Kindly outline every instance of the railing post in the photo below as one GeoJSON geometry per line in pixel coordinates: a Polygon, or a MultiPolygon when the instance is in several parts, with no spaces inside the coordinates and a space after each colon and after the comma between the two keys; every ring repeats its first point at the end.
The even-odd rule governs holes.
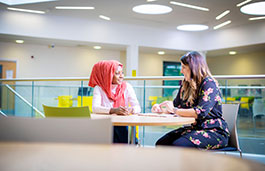
{"type": "MultiPolygon", "coordinates": [[[[7,111],[7,115],[10,111],[9,110],[9,98],[8,89],[6,89],[7,97],[7,105],[6,103],[7,111]]],[[[15,117],[15,112],[14,115],[15,117]]]]}
{"type": "Polygon", "coordinates": [[[225,80],[225,103],[227,103],[227,99],[228,89],[228,80],[225,80]]]}
{"type": "MultiPolygon", "coordinates": [[[[144,80],[144,95],[143,100],[144,98],[143,107],[144,105],[143,113],[145,113],[145,107],[146,109],[145,102],[145,94],[146,84],[146,80],[144,80]]],[[[143,135],[142,140],[142,144],[144,147],[145,132],[145,126],[143,126],[143,133],[142,131],[143,135]]]]}
{"type": "Polygon", "coordinates": [[[83,106],[83,79],[81,82],[81,106],[83,106]]]}
{"type": "Polygon", "coordinates": [[[31,117],[34,117],[34,107],[33,109],[34,105],[34,81],[32,81],[32,102],[31,113],[31,117]]]}
{"type": "Polygon", "coordinates": [[[143,113],[145,113],[145,107],[146,109],[145,102],[145,90],[146,84],[146,80],[144,80],[144,87],[143,100],[143,104],[144,108],[143,109],[143,113]]]}

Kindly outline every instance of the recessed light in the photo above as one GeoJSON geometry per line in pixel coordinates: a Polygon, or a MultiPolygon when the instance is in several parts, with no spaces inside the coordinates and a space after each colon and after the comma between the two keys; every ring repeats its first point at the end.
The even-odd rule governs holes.
{"type": "Polygon", "coordinates": [[[263,17],[257,17],[249,18],[249,20],[258,20],[265,19],[265,16],[261,16],[263,17]]]}
{"type": "Polygon", "coordinates": [[[109,20],[107,21],[111,20],[110,17],[105,16],[103,15],[99,15],[99,18],[106,20],[109,20]]]}
{"type": "Polygon", "coordinates": [[[0,0],[0,2],[8,5],[22,5],[36,3],[44,2],[57,1],[55,0],[0,0]]]}
{"type": "Polygon", "coordinates": [[[231,23],[231,20],[229,20],[227,21],[222,23],[218,25],[213,27],[214,30],[218,29],[222,27],[231,23]]]}
{"type": "Polygon", "coordinates": [[[145,0],[148,2],[153,2],[158,0],[145,0]]]}
{"type": "Polygon", "coordinates": [[[59,9],[63,9],[78,10],[91,10],[96,8],[94,7],[87,7],[73,6],[57,6],[54,8],[59,9]]]}
{"type": "Polygon", "coordinates": [[[13,8],[9,7],[6,9],[10,10],[24,12],[34,13],[43,14],[46,12],[42,11],[32,10],[17,8],[13,8]]]}
{"type": "Polygon", "coordinates": [[[229,51],[230,56],[231,55],[234,55],[238,53],[235,51],[229,51]]]}
{"type": "Polygon", "coordinates": [[[103,48],[100,46],[94,46],[93,48],[98,50],[99,49],[103,48]]]}
{"type": "Polygon", "coordinates": [[[159,56],[160,55],[164,55],[166,53],[163,51],[158,51],[159,56]]]}
{"type": "Polygon", "coordinates": [[[261,2],[259,2],[248,4],[240,8],[240,11],[243,13],[251,15],[265,15],[265,1],[261,2]]]}
{"type": "Polygon", "coordinates": [[[197,6],[183,3],[172,1],[170,1],[170,4],[176,5],[189,8],[200,10],[205,11],[209,11],[209,9],[207,8],[197,6]]]}
{"type": "Polygon", "coordinates": [[[143,4],[145,5],[140,5],[133,7],[133,9],[132,10],[137,13],[146,14],[164,14],[168,13],[172,11],[172,8],[164,5],[150,4],[143,4]]]}
{"type": "Polygon", "coordinates": [[[187,31],[201,31],[209,29],[207,28],[209,27],[205,25],[193,24],[189,24],[187,25],[181,25],[177,27],[178,30],[187,31]]]}
{"type": "Polygon", "coordinates": [[[251,0],[246,0],[236,5],[238,7],[239,7],[247,3],[253,1],[251,0]]]}
{"type": "Polygon", "coordinates": [[[19,44],[25,43],[24,42],[24,40],[16,40],[15,42],[19,44]]]}
{"type": "Polygon", "coordinates": [[[230,10],[227,10],[225,11],[216,17],[216,20],[218,20],[222,18],[229,13],[230,13],[230,10]]]}

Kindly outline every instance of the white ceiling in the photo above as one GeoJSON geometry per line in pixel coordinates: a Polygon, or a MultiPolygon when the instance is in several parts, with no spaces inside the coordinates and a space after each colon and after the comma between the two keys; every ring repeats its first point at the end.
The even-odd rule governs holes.
{"type": "MultiPolygon", "coordinates": [[[[46,2],[22,5],[13,5],[12,7],[22,8],[26,9],[46,11],[46,15],[55,15],[90,19],[98,19],[98,15],[104,15],[109,16],[112,20],[116,22],[133,24],[159,28],[166,29],[175,29],[177,25],[188,24],[205,24],[209,26],[209,31],[213,30],[213,26],[217,25],[225,21],[230,20],[233,22],[229,25],[225,27],[243,26],[247,24],[259,22],[264,22],[264,20],[252,21],[248,21],[248,17],[249,18],[254,16],[244,14],[240,12],[240,8],[235,5],[245,0],[176,0],[176,1],[208,8],[211,10],[209,11],[201,11],[193,9],[177,6],[170,4],[170,0],[159,0],[152,2],[146,2],[146,0],[77,0],[57,0],[59,1],[46,2]],[[132,8],[137,5],[146,4],[146,3],[153,4],[157,4],[166,5],[172,7],[173,11],[171,13],[158,15],[149,15],[139,14],[132,11],[132,8]],[[56,10],[54,6],[92,6],[96,8],[93,10],[56,10]],[[226,10],[232,11],[226,16],[218,21],[214,18],[226,10]]],[[[7,5],[0,3],[0,9],[6,9],[7,5]]],[[[260,0],[252,0],[252,2],[257,2],[260,0]]]]}
{"type": "MultiPolygon", "coordinates": [[[[205,33],[213,31],[213,27],[225,21],[230,20],[233,22],[223,28],[242,27],[260,22],[264,22],[264,20],[249,21],[248,18],[255,16],[253,16],[242,14],[239,7],[235,5],[245,0],[175,0],[175,1],[199,6],[208,8],[211,10],[207,12],[176,6],[168,3],[171,0],[158,0],[154,2],[146,2],[146,0],[60,0],[58,1],[21,5],[13,5],[12,7],[35,10],[45,11],[46,15],[67,16],[65,17],[80,18],[90,20],[102,20],[97,16],[102,15],[110,17],[112,22],[137,25],[168,30],[175,30],[178,25],[187,24],[204,24],[209,26],[209,30],[204,31],[205,33]],[[150,15],[138,14],[132,11],[133,6],[147,3],[166,5],[172,7],[173,11],[171,13],[159,15],[150,15]],[[54,6],[92,6],[96,8],[93,10],[56,10],[54,6]],[[214,18],[226,10],[232,11],[226,16],[219,21],[214,18]]],[[[76,46],[80,44],[84,46],[93,46],[95,43],[83,42],[65,41],[61,40],[41,39],[30,37],[24,37],[22,38],[27,39],[33,43],[46,44],[56,43],[62,45],[76,46]]],[[[1,41],[13,41],[14,37],[10,35],[2,35],[0,37],[1,41]]],[[[126,46],[116,45],[104,45],[107,46],[111,49],[116,49],[125,50],[126,46]]],[[[153,52],[152,51],[157,48],[146,48],[142,47],[140,50],[153,52]]],[[[7,5],[0,3],[0,10],[7,10],[7,5]]],[[[259,50],[265,47],[264,45],[259,45],[259,50]]],[[[218,50],[218,54],[222,54],[222,50],[218,50]]],[[[252,2],[258,2],[261,0],[252,0],[252,2]]],[[[168,51],[174,55],[175,51],[168,51]]],[[[218,55],[213,53],[213,56],[218,55]]],[[[242,50],[246,49],[244,46],[242,50]]],[[[175,53],[181,53],[180,51],[175,53]]]]}

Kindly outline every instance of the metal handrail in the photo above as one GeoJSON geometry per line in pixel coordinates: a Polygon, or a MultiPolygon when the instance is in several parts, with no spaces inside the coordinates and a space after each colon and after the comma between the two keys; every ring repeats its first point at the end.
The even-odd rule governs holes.
{"type": "Polygon", "coordinates": [[[6,117],[8,116],[3,112],[0,110],[0,115],[6,117]]]}
{"type": "MultiPolygon", "coordinates": [[[[223,86],[219,84],[219,88],[223,89],[227,88],[232,89],[265,89],[265,86],[230,86],[232,85],[223,86]]],[[[180,88],[180,86],[179,85],[175,86],[162,85],[133,85],[134,88],[144,88],[142,87],[149,88],[180,88]]],[[[34,87],[40,88],[80,88],[80,85],[63,85],[65,86],[59,85],[54,86],[46,85],[34,85],[34,87]]],[[[16,84],[11,86],[20,87],[32,87],[32,85],[22,85],[16,84]]],[[[5,86],[6,84],[2,84],[3,87],[3,85],[5,86]]]]}
{"type": "MultiPolygon", "coordinates": [[[[15,81],[88,81],[89,79],[89,77],[46,77],[44,78],[23,78],[5,79],[0,79],[0,81],[8,81],[6,82],[15,81]]],[[[129,77],[125,77],[124,80],[183,80],[184,77],[182,76],[139,76],[135,77],[127,76],[129,77]]],[[[213,77],[216,79],[220,80],[221,79],[265,79],[265,75],[214,75],[213,77]]]]}
{"type": "Polygon", "coordinates": [[[29,106],[32,108],[34,108],[32,109],[41,115],[41,116],[45,118],[45,117],[46,116],[35,107],[31,105],[33,104],[30,103],[24,98],[13,89],[8,85],[5,85],[7,88],[19,98],[29,106]]]}

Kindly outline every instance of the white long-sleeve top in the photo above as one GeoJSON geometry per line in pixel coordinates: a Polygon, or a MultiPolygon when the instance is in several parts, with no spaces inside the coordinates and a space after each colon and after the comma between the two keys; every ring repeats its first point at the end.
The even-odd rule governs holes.
{"type": "MultiPolygon", "coordinates": [[[[113,108],[113,106],[114,102],[108,98],[108,97],[104,91],[99,86],[95,86],[94,89],[93,94],[92,109],[93,113],[109,113],[111,108],[113,108]]],[[[128,107],[129,107],[130,104],[130,107],[134,108],[134,113],[140,113],[141,111],[141,109],[138,101],[134,90],[132,86],[128,83],[126,81],[126,88],[124,94],[125,106],[128,107]]],[[[112,90],[113,93],[117,92],[116,91],[116,87],[118,86],[113,85],[112,90]]]]}

